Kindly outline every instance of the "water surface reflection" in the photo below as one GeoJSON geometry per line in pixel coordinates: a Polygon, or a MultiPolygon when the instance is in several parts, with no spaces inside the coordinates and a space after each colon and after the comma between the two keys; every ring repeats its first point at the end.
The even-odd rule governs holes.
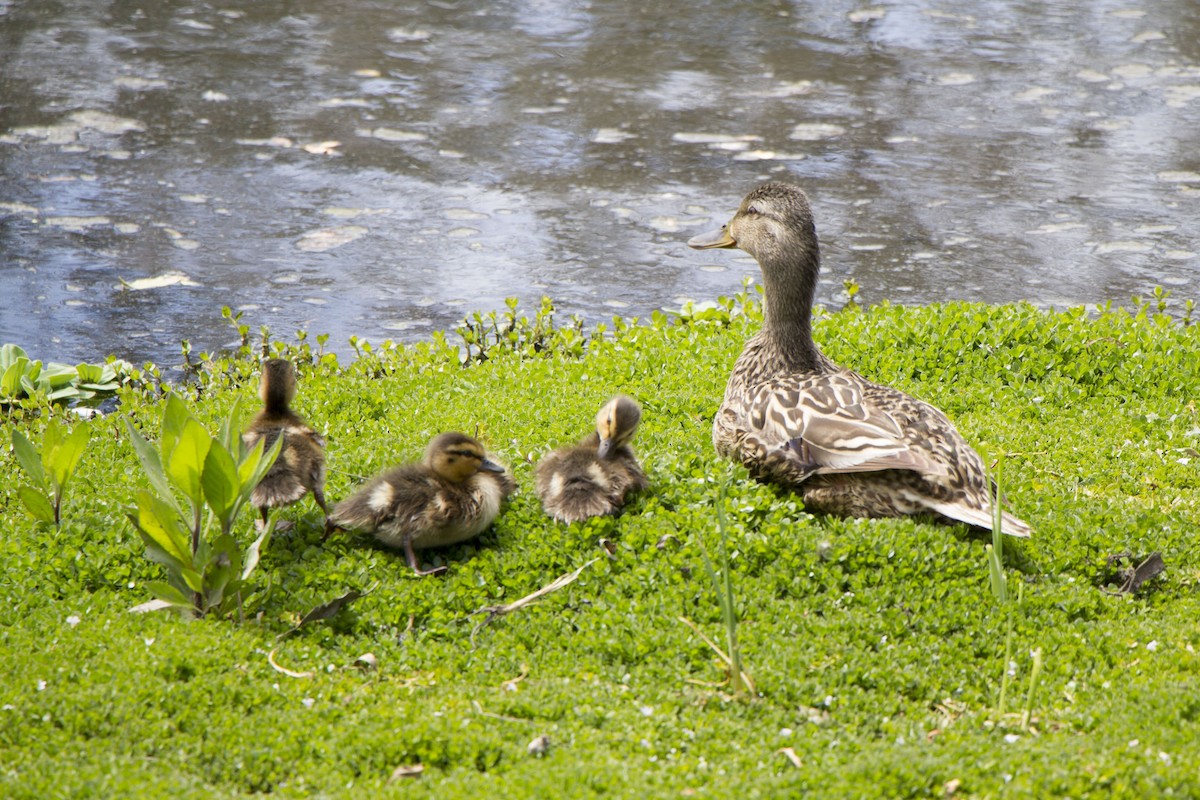
{"type": "Polygon", "coordinates": [[[734,292],[754,265],[726,254],[697,254],[682,244],[692,232],[726,217],[746,190],[768,176],[797,180],[813,197],[828,265],[819,298],[837,303],[843,277],[859,281],[865,301],[1026,300],[1057,305],[1126,300],[1159,284],[1194,298],[1200,181],[1200,12],[1191,0],[1032,4],[1013,1],[658,3],[273,1],[229,4],[0,0],[0,340],[16,341],[44,360],[94,360],[109,352],[133,359],[175,360],[180,338],[208,350],[231,340],[218,309],[231,304],[256,326],[383,338],[418,338],[516,294],[530,307],[549,293],[563,310],[597,320],[734,292]]]}

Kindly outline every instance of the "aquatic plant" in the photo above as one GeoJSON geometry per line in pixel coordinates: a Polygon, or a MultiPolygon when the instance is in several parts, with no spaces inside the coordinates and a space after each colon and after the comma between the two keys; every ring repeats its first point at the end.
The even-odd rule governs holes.
{"type": "Polygon", "coordinates": [[[44,365],[41,361],[30,359],[22,348],[14,344],[4,344],[0,349],[0,406],[9,405],[30,399],[38,402],[91,405],[113,394],[123,384],[137,377],[137,372],[129,362],[111,358],[106,364],[92,364],[84,363],[74,366],[52,362],[44,365]]]}

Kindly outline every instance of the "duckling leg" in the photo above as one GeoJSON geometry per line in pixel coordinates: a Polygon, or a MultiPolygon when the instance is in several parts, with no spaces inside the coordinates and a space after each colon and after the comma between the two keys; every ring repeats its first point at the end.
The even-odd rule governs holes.
{"type": "Polygon", "coordinates": [[[330,519],[323,491],[319,488],[314,488],[313,493],[314,499],[322,511],[324,518],[324,528],[321,541],[324,542],[337,526],[332,523],[330,519]]]}
{"type": "Polygon", "coordinates": [[[426,576],[442,574],[447,571],[447,567],[443,566],[428,570],[421,569],[413,547],[410,535],[404,535],[404,548],[407,561],[409,565],[418,576],[426,576]]]}

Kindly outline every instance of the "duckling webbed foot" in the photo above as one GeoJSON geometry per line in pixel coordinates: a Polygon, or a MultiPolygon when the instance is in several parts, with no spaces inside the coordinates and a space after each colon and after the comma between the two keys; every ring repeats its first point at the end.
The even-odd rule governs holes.
{"type": "Polygon", "coordinates": [[[422,570],[412,545],[411,537],[407,536],[404,539],[404,548],[407,562],[410,567],[420,577],[444,574],[449,569],[445,566],[436,567],[430,570],[422,570]]]}

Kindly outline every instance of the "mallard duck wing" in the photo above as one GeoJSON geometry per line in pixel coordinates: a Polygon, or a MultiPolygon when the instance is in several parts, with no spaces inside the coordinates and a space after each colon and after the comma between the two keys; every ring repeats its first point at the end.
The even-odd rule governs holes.
{"type": "Polygon", "coordinates": [[[908,469],[936,476],[947,475],[947,467],[910,445],[903,428],[893,415],[864,394],[864,384],[852,373],[777,378],[755,388],[749,403],[745,421],[753,433],[767,448],[770,460],[792,462],[790,467],[808,475],[876,471],[886,469],[908,469]]]}

